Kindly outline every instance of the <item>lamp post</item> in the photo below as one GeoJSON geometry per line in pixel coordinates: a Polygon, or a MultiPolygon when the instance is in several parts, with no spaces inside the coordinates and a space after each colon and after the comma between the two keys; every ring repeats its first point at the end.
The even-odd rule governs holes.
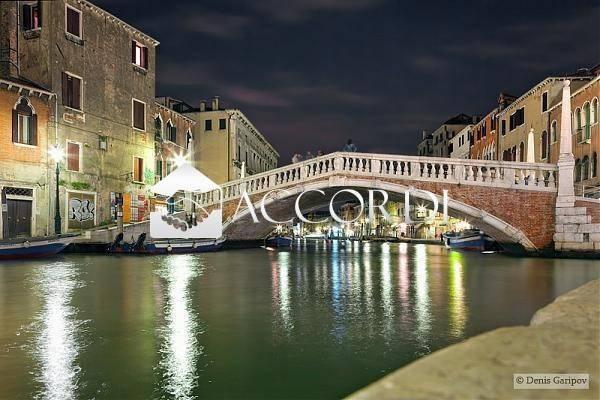
{"type": "Polygon", "coordinates": [[[56,171],[55,169],[56,176],[56,180],[55,217],[55,234],[60,236],[61,232],[61,221],[60,208],[59,191],[60,169],[60,162],[64,156],[63,152],[57,145],[50,150],[50,154],[51,158],[55,161],[56,165],[56,171]]]}

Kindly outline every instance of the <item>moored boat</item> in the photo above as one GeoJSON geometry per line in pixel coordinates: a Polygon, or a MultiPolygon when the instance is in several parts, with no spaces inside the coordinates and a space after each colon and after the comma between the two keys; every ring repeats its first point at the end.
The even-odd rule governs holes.
{"type": "Polygon", "coordinates": [[[77,235],[60,235],[62,236],[13,239],[0,242],[0,259],[14,259],[37,258],[53,256],[59,253],[67,247],[74,240],[77,235]]]}
{"type": "Polygon", "coordinates": [[[468,229],[460,232],[449,232],[442,235],[445,246],[451,249],[473,251],[491,251],[498,250],[499,247],[495,240],[478,229],[468,229]]]}
{"type": "Polygon", "coordinates": [[[146,243],[146,234],[142,233],[134,243],[129,243],[123,242],[123,235],[119,234],[113,243],[107,248],[107,252],[113,254],[128,254],[149,255],[172,254],[190,254],[216,251],[220,249],[225,240],[224,238],[216,239],[187,239],[157,240],[146,243]]]}
{"type": "Polygon", "coordinates": [[[272,247],[276,248],[281,247],[289,247],[291,246],[293,241],[292,237],[288,236],[276,235],[275,236],[271,236],[265,239],[265,246],[268,247],[272,247]]]}

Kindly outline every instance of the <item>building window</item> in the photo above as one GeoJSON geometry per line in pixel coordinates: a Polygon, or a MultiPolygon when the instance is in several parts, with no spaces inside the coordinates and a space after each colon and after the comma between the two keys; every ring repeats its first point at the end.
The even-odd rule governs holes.
{"type": "Polygon", "coordinates": [[[73,109],[81,110],[82,86],[81,82],[82,82],[81,78],[75,76],[65,72],[62,72],[62,103],[63,105],[73,109]]]}
{"type": "Polygon", "coordinates": [[[12,141],[15,143],[30,145],[37,145],[37,116],[34,112],[28,101],[25,97],[21,97],[21,98],[12,111],[12,141]]]}
{"type": "Polygon", "coordinates": [[[145,130],[145,103],[135,99],[132,99],[132,124],[134,128],[141,130],[145,130]]]}
{"type": "Polygon", "coordinates": [[[222,130],[226,129],[226,119],[219,119],[219,129],[222,130]]]}
{"type": "MultiPolygon", "coordinates": [[[[520,162],[524,162],[525,160],[525,146],[524,142],[521,142],[519,146],[519,160],[520,162]]],[[[515,149],[513,146],[513,160],[516,161],[516,154],[514,154],[516,150],[515,149]]]]}
{"type": "Polygon", "coordinates": [[[590,166],[589,159],[589,158],[586,154],[583,159],[581,165],[581,177],[584,181],[588,179],[589,179],[590,166]]]}
{"type": "Polygon", "coordinates": [[[581,160],[579,159],[577,159],[575,163],[575,182],[580,182],[581,180],[581,160]]]}
{"type": "Polygon", "coordinates": [[[25,31],[37,29],[41,28],[41,18],[40,5],[38,0],[38,2],[23,4],[22,11],[22,26],[25,31]]]}
{"type": "Polygon", "coordinates": [[[133,181],[139,183],[143,182],[143,170],[144,172],[143,163],[143,158],[138,157],[134,157],[133,162],[133,181]]]}
{"type": "Polygon", "coordinates": [[[584,105],[584,140],[587,140],[591,138],[591,109],[590,104],[591,103],[587,102],[584,105]]]}
{"type": "Polygon", "coordinates": [[[177,130],[170,120],[167,123],[166,130],[167,128],[167,140],[173,142],[173,143],[177,143],[177,130]]]}
{"type": "Polygon", "coordinates": [[[185,148],[188,149],[190,148],[190,146],[192,139],[192,134],[190,130],[188,129],[186,133],[186,139],[185,148]]]}
{"type": "Polygon", "coordinates": [[[551,143],[555,143],[557,140],[557,122],[555,119],[551,124],[551,143]]]}
{"type": "Polygon", "coordinates": [[[205,120],[205,131],[211,131],[212,129],[212,120],[208,119],[210,120],[205,120]]]}
{"type": "Polygon", "coordinates": [[[163,178],[163,163],[162,159],[158,158],[156,159],[155,174],[155,175],[159,180],[163,178]]]}
{"type": "Polygon", "coordinates": [[[78,10],[70,6],[66,5],[66,32],[78,38],[82,38],[81,27],[82,26],[81,19],[81,11],[78,10]]]}
{"type": "Polygon", "coordinates": [[[148,48],[139,43],[135,41],[132,41],[132,63],[141,68],[146,69],[148,68],[148,48]]]}
{"type": "Polygon", "coordinates": [[[598,115],[599,109],[598,107],[599,103],[597,98],[594,98],[592,102],[591,113],[591,122],[592,124],[596,124],[598,121],[598,115]]]}
{"type": "Polygon", "coordinates": [[[162,140],[162,120],[159,114],[155,119],[155,140],[160,141],[162,140]]]}
{"type": "Polygon", "coordinates": [[[67,144],[67,164],[66,168],[70,171],[81,172],[81,144],[79,143],[68,141],[67,144]]]}
{"type": "Polygon", "coordinates": [[[504,135],[506,134],[506,120],[502,120],[501,123],[501,134],[504,135]]]}
{"type": "Polygon", "coordinates": [[[548,110],[548,92],[544,92],[542,95],[541,100],[541,108],[542,112],[544,112],[548,110]]]}
{"type": "Polygon", "coordinates": [[[546,131],[543,131],[541,137],[541,157],[542,159],[546,159],[548,156],[548,135],[546,131]]]}
{"type": "Polygon", "coordinates": [[[597,154],[595,151],[592,156],[591,165],[591,175],[593,178],[597,177],[597,154]]]}
{"type": "Polygon", "coordinates": [[[509,130],[511,131],[515,129],[519,126],[524,124],[524,107],[521,108],[515,111],[515,113],[511,114],[510,117],[509,130]]]}

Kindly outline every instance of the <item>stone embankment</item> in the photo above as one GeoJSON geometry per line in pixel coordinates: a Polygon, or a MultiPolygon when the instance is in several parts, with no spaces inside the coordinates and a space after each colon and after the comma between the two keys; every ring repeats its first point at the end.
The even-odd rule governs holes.
{"type": "Polygon", "coordinates": [[[436,352],[398,370],[348,397],[349,400],[391,400],[450,399],[454,400],[485,399],[599,399],[600,361],[600,279],[558,297],[553,303],[536,312],[529,326],[522,326],[502,328],[479,335],[436,352]],[[590,390],[557,390],[553,389],[513,390],[513,377],[514,373],[588,373],[590,377],[590,390]]]}

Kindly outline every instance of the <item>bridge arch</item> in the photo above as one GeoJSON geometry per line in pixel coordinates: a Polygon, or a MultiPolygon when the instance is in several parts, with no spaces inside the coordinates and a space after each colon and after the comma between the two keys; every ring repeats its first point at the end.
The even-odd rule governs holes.
{"type": "MultiPolygon", "coordinates": [[[[427,191],[435,195],[441,207],[442,201],[441,190],[430,190],[417,182],[395,182],[387,180],[357,177],[329,176],[329,177],[312,181],[304,184],[277,188],[273,195],[268,197],[265,203],[269,215],[276,220],[283,221],[295,217],[294,205],[298,195],[309,190],[322,190],[326,193],[325,197],[317,193],[308,193],[302,197],[302,212],[308,212],[326,207],[333,194],[342,189],[353,189],[358,191],[367,199],[367,191],[371,189],[378,189],[385,190],[389,196],[389,201],[404,202],[405,191],[410,190],[411,204],[419,203],[431,207],[432,202],[427,191]]],[[[482,229],[503,244],[524,249],[528,251],[535,251],[539,248],[520,227],[514,225],[493,213],[455,198],[450,194],[448,200],[448,214],[453,217],[461,218],[482,229]]],[[[274,227],[272,223],[265,220],[260,213],[260,203],[268,191],[250,196],[260,222],[254,223],[249,209],[243,205],[233,219],[233,214],[239,203],[240,198],[230,200],[228,218],[224,226],[224,233],[231,239],[261,239],[270,233],[274,227]]]]}

